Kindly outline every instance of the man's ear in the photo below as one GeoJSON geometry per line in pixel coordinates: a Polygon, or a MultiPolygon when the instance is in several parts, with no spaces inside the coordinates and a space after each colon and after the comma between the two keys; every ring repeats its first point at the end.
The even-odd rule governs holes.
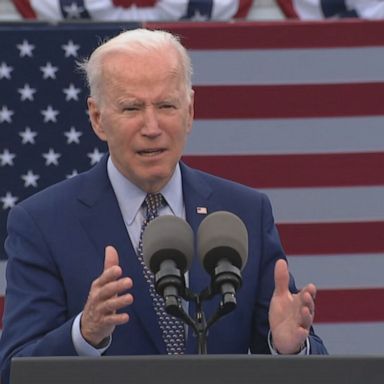
{"type": "Polygon", "coordinates": [[[187,133],[189,134],[191,132],[193,124],[194,114],[194,92],[192,89],[190,92],[190,101],[188,109],[188,114],[187,133]]]}
{"type": "Polygon", "coordinates": [[[106,135],[101,123],[101,114],[99,106],[96,101],[93,97],[88,97],[87,101],[88,109],[89,116],[92,127],[95,133],[99,138],[100,140],[105,141],[106,141],[106,135]]]}

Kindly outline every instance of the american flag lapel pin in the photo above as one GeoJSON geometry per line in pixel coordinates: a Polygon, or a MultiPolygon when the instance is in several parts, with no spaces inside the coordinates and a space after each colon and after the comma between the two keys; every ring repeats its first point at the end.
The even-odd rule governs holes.
{"type": "Polygon", "coordinates": [[[196,213],[199,214],[201,214],[206,215],[207,213],[207,208],[205,207],[197,207],[196,209],[196,213]]]}

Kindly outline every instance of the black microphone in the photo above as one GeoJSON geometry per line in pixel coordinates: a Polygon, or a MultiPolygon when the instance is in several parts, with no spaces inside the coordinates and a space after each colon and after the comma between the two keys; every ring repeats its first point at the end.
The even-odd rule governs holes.
{"type": "Polygon", "coordinates": [[[239,217],[229,212],[223,211],[218,211],[207,216],[200,224],[197,235],[197,241],[198,253],[204,268],[211,276],[211,288],[213,293],[222,293],[222,312],[227,313],[234,309],[236,305],[236,291],[241,286],[242,280],[240,271],[244,268],[248,257],[248,234],[244,223],[239,217]]]}
{"type": "Polygon", "coordinates": [[[193,256],[194,244],[193,232],[188,223],[184,220],[175,216],[169,215],[164,215],[156,218],[148,224],[143,234],[143,258],[145,263],[155,276],[155,287],[157,292],[164,297],[167,312],[175,316],[180,314],[181,309],[180,296],[185,298],[186,292],[186,287],[184,274],[190,267],[193,256]]]}

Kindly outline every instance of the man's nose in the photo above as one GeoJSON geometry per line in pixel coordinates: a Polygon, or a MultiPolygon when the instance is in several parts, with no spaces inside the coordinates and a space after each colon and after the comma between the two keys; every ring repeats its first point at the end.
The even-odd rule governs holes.
{"type": "Polygon", "coordinates": [[[156,112],[155,108],[151,106],[147,106],[144,110],[143,115],[143,126],[142,130],[143,134],[150,136],[154,136],[159,135],[161,131],[160,129],[157,112],[156,112]]]}

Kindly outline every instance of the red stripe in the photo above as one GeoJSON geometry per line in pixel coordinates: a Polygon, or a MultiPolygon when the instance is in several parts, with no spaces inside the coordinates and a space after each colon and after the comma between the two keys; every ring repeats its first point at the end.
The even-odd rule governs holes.
{"type": "Polygon", "coordinates": [[[298,18],[298,14],[297,14],[292,2],[292,0],[277,0],[277,2],[279,6],[282,10],[284,12],[285,16],[289,18],[293,18],[297,19],[298,18]]]}
{"type": "Polygon", "coordinates": [[[37,19],[37,16],[35,12],[30,3],[30,0],[13,0],[13,3],[16,8],[23,18],[28,19],[37,19]]]}
{"type": "Polygon", "coordinates": [[[183,44],[190,49],[249,49],[260,48],[265,49],[302,48],[344,47],[377,46],[384,45],[384,21],[380,20],[376,21],[347,19],[343,20],[324,20],[320,22],[289,20],[280,23],[260,21],[254,22],[212,22],[208,23],[192,22],[168,23],[144,23],[148,29],[164,29],[181,36],[183,44]]]}
{"type": "Polygon", "coordinates": [[[248,155],[184,156],[183,160],[192,167],[256,188],[312,187],[372,186],[377,185],[384,185],[384,172],[377,171],[384,168],[384,153],[352,153],[348,154],[313,154],[291,155],[248,155]]]}
{"type": "Polygon", "coordinates": [[[368,221],[366,222],[309,223],[285,224],[277,224],[278,229],[285,252],[289,255],[308,255],[347,254],[384,253],[384,221],[368,221]]]}
{"type": "Polygon", "coordinates": [[[205,119],[280,118],[355,116],[384,115],[384,105],[381,97],[384,93],[384,83],[331,84],[301,85],[278,85],[228,86],[200,86],[194,87],[196,93],[195,100],[195,110],[196,118],[205,119]]]}
{"type": "Polygon", "coordinates": [[[133,6],[136,6],[137,8],[152,7],[157,3],[157,0],[114,0],[112,1],[114,5],[114,6],[119,7],[125,8],[129,8],[133,6]]]}
{"type": "Polygon", "coordinates": [[[315,323],[336,322],[373,322],[384,321],[384,289],[351,289],[349,290],[319,290],[316,299],[316,304],[315,323]]]}
{"type": "Polygon", "coordinates": [[[240,0],[239,3],[237,12],[234,16],[234,18],[244,18],[248,15],[249,11],[252,6],[253,2],[253,0],[240,0]]]}

